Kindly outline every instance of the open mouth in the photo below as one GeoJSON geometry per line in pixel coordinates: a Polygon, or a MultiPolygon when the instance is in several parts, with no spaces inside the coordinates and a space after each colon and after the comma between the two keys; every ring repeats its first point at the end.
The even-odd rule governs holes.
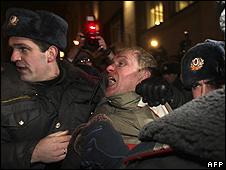
{"type": "Polygon", "coordinates": [[[110,76],[108,78],[108,85],[109,87],[113,86],[116,82],[116,79],[114,77],[110,76]]]}

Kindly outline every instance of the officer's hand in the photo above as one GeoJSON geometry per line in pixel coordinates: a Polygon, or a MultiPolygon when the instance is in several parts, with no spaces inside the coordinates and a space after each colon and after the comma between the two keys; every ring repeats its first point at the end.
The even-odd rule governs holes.
{"type": "Polygon", "coordinates": [[[172,90],[169,83],[162,78],[160,77],[151,77],[149,78],[142,81],[142,82],[137,85],[135,90],[137,94],[141,95],[143,98],[143,102],[148,103],[149,106],[157,106],[160,104],[164,104],[167,102],[171,101],[173,94],[172,90]]]}
{"type": "Polygon", "coordinates": [[[33,152],[31,160],[31,163],[40,162],[46,163],[57,162],[64,159],[66,155],[67,151],[67,149],[71,135],[68,134],[68,131],[61,131],[49,135],[46,137],[40,140],[38,144],[36,146],[33,152]]]}

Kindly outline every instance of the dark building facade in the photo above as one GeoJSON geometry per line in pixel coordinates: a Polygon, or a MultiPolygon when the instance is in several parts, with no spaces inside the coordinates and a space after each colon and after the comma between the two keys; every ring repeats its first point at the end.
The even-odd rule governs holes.
{"type": "MultiPolygon", "coordinates": [[[[31,9],[42,9],[49,10],[56,13],[66,19],[69,23],[68,42],[68,50],[73,44],[73,42],[78,32],[83,30],[86,15],[94,15],[98,20],[100,24],[100,30],[101,34],[105,39],[108,45],[113,48],[117,48],[125,46],[131,46],[135,45],[143,47],[152,53],[160,63],[165,60],[180,60],[183,46],[191,46],[208,38],[211,39],[224,40],[224,33],[220,30],[217,12],[217,5],[216,1],[54,1],[1,1],[1,23],[3,22],[6,9],[10,7],[21,7],[31,9]],[[189,35],[188,42],[184,39],[189,35]]],[[[4,38],[1,38],[1,58],[4,59],[8,52],[4,38]]]]}
{"type": "Polygon", "coordinates": [[[102,1],[100,9],[100,20],[102,20],[103,28],[105,29],[104,33],[109,34],[104,37],[110,37],[110,43],[116,46],[131,45],[136,45],[141,46],[153,53],[161,63],[162,60],[180,60],[182,55],[181,52],[187,45],[192,46],[199,42],[203,41],[206,39],[211,39],[224,40],[224,34],[220,29],[219,24],[217,4],[216,1],[130,1],[112,2],[102,1]],[[110,7],[112,3],[118,3],[118,8],[116,9],[110,7]],[[112,11],[110,15],[106,15],[108,11],[112,11]]]}

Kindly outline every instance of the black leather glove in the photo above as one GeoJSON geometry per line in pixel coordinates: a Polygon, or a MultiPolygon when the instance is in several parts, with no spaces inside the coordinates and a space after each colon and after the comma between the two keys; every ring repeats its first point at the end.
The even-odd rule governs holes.
{"type": "Polygon", "coordinates": [[[143,97],[143,102],[148,103],[149,106],[157,106],[160,104],[164,104],[171,101],[173,96],[173,92],[170,85],[167,81],[160,77],[151,77],[144,80],[136,86],[135,92],[141,96],[143,97]]]}

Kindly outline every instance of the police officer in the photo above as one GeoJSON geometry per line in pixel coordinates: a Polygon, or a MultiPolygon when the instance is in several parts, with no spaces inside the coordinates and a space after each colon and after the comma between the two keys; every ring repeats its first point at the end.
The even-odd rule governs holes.
{"type": "Polygon", "coordinates": [[[192,93],[190,89],[185,87],[181,81],[180,76],[181,70],[180,63],[176,62],[165,62],[167,63],[163,63],[161,67],[161,72],[163,79],[165,79],[171,86],[173,93],[175,93],[178,95],[173,97],[174,100],[171,101],[170,104],[173,109],[174,109],[191,100],[192,98],[192,93]]]}
{"type": "Polygon", "coordinates": [[[225,88],[221,89],[218,89],[195,100],[193,100],[174,110],[173,113],[160,119],[145,125],[138,136],[142,143],[132,150],[128,157],[123,161],[124,163],[123,167],[126,169],[206,169],[215,167],[224,169],[225,165],[225,99],[225,88]],[[167,144],[164,149],[153,151],[150,148],[156,140],[158,142],[167,144]],[[213,166],[214,163],[218,164],[213,166]]]}
{"type": "Polygon", "coordinates": [[[49,166],[49,164],[59,162],[65,158],[67,151],[67,147],[73,130],[82,123],[86,122],[95,106],[103,94],[98,81],[90,78],[88,74],[75,67],[68,62],[59,59],[60,51],[64,51],[66,47],[68,24],[64,19],[53,13],[41,10],[33,11],[27,9],[11,8],[6,11],[6,22],[3,27],[8,39],[9,45],[12,49],[11,61],[13,62],[15,67],[9,73],[6,68],[3,71],[1,91],[4,92],[1,97],[1,168],[30,169],[36,168],[43,169],[49,166]],[[13,90],[6,90],[10,86],[13,90]],[[17,76],[11,76],[13,72],[17,76]],[[9,81],[5,81],[8,77],[9,81]]]}
{"type": "Polygon", "coordinates": [[[200,96],[206,95],[209,92],[222,87],[225,83],[225,44],[223,41],[219,41],[207,39],[204,43],[199,43],[190,49],[189,50],[182,59],[182,63],[181,67],[182,72],[181,77],[184,85],[192,89],[193,97],[196,98],[200,96]]]}
{"type": "MultiPolygon", "coordinates": [[[[181,64],[181,77],[183,85],[188,89],[192,89],[192,94],[194,98],[207,94],[208,92],[222,87],[225,83],[225,41],[219,41],[207,39],[205,42],[199,43],[190,49],[188,51],[182,59],[181,64]]],[[[138,85],[136,89],[137,93],[142,95],[147,100],[150,105],[155,105],[159,103],[163,103],[167,101],[172,105],[173,102],[174,106],[180,106],[180,100],[182,101],[190,96],[187,95],[181,96],[175,88],[164,82],[159,80],[157,81],[152,78],[143,81],[138,85]],[[184,96],[188,96],[188,97],[184,97],[184,96]]]]}
{"type": "Polygon", "coordinates": [[[192,88],[193,95],[195,99],[174,110],[171,114],[144,126],[139,133],[139,139],[143,142],[134,149],[124,161],[126,168],[131,169],[177,169],[187,169],[206,168],[213,167],[213,161],[218,163],[215,167],[223,168],[225,163],[225,92],[225,55],[224,42],[211,40],[206,40],[205,42],[199,43],[190,49],[188,51],[182,59],[182,80],[185,85],[192,88]],[[164,149],[153,151],[149,147],[155,142],[166,144],[164,149]]]}

